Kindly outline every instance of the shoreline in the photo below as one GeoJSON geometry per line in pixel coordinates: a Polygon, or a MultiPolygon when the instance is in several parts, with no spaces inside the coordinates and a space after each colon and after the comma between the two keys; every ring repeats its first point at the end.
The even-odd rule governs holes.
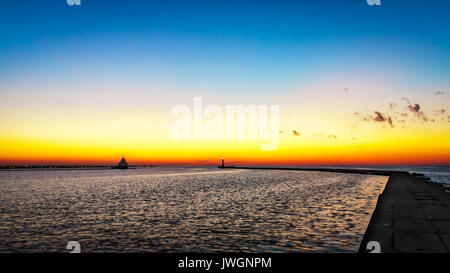
{"type": "MultiPolygon", "coordinates": [[[[109,170],[120,169],[118,168],[111,168],[115,166],[89,166],[71,167],[49,166],[46,166],[42,167],[12,167],[14,168],[8,167],[0,167],[0,171],[23,171],[50,170],[109,170]]],[[[145,168],[151,168],[156,167],[158,166],[151,165],[149,166],[131,166],[126,169],[130,169],[145,168]]]]}

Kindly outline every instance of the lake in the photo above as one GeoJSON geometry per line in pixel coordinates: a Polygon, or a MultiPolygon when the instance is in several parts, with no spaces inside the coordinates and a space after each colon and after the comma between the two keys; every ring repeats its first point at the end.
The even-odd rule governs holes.
{"type": "Polygon", "coordinates": [[[0,252],[66,252],[67,241],[79,241],[82,252],[296,252],[356,252],[376,204],[378,196],[383,190],[388,177],[380,176],[303,171],[249,170],[226,170],[207,167],[201,168],[156,167],[122,170],[18,170],[0,171],[0,252]]]}

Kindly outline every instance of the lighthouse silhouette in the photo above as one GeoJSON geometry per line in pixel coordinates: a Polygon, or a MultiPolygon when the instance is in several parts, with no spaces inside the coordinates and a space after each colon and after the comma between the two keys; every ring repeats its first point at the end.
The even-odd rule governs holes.
{"type": "Polygon", "coordinates": [[[125,157],[122,157],[121,161],[118,164],[118,165],[110,167],[113,169],[128,169],[128,165],[125,159],[125,157]]]}

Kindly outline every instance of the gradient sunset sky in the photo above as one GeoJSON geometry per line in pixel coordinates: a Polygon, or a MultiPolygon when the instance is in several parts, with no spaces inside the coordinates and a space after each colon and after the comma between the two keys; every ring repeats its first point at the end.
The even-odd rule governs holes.
{"type": "Polygon", "coordinates": [[[187,164],[198,165],[217,164],[221,157],[235,164],[308,165],[370,165],[450,165],[450,1],[382,0],[382,6],[368,6],[365,0],[335,1],[171,1],[81,0],[82,6],[68,6],[65,0],[41,1],[7,0],[0,3],[0,164],[113,164],[125,155],[130,164],[187,164]],[[194,96],[202,96],[204,104],[280,105],[280,143],[277,151],[260,151],[260,141],[175,141],[171,135],[171,127],[175,120],[171,115],[172,106],[179,104],[193,105],[194,96]]]}

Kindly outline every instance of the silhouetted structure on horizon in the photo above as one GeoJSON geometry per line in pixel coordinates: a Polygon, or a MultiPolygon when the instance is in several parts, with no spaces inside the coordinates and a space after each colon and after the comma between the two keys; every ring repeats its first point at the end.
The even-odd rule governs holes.
{"type": "Polygon", "coordinates": [[[125,159],[125,157],[122,157],[121,161],[119,162],[117,166],[113,166],[110,168],[115,169],[128,169],[128,165],[125,159]]]}
{"type": "Polygon", "coordinates": [[[218,168],[224,168],[225,167],[224,164],[224,158],[222,158],[221,161],[221,165],[218,166],[218,168]]]}

